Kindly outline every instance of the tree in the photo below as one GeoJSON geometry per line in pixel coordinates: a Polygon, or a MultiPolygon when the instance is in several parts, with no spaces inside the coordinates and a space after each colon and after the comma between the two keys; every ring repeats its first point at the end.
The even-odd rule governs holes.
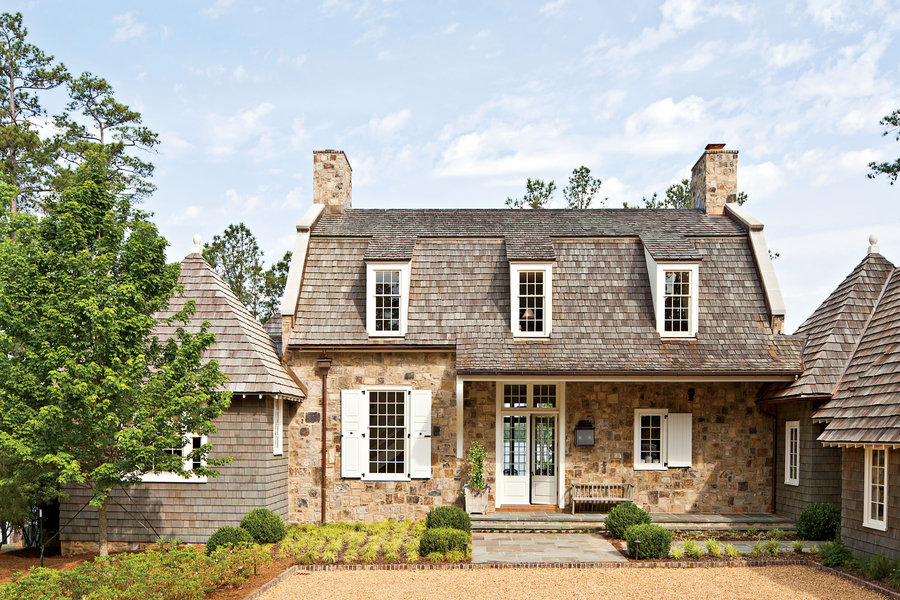
{"type": "MultiPolygon", "coordinates": [[[[108,554],[107,503],[111,490],[137,484],[145,472],[171,472],[183,476],[216,476],[216,467],[229,459],[209,459],[210,444],[190,451],[188,464],[166,449],[183,446],[189,434],[208,435],[216,431],[212,422],[229,404],[230,394],[221,390],[226,379],[215,362],[203,363],[202,354],[215,341],[205,322],[197,334],[186,333],[181,326],[173,337],[162,343],[152,334],[157,323],[153,314],[166,307],[176,285],[179,265],[165,263],[166,242],[144,213],[134,209],[130,199],[111,187],[109,159],[100,153],[89,153],[67,189],[47,199],[44,218],[3,209],[0,216],[0,455],[9,460],[13,478],[27,483],[35,472],[52,474],[56,485],[75,484],[88,488],[98,512],[100,555],[108,554]]],[[[170,321],[185,323],[195,308],[192,301],[170,321]]]]}
{"type": "Polygon", "coordinates": [[[282,258],[265,271],[264,276],[262,311],[259,317],[260,322],[265,322],[275,314],[280,313],[281,301],[287,281],[287,277],[292,256],[292,251],[287,251],[282,258]]]}
{"type": "MultiPolygon", "coordinates": [[[[867,174],[868,178],[873,179],[879,175],[887,175],[890,185],[894,185],[900,175],[900,157],[892,162],[887,162],[877,163],[873,161],[868,165],[872,171],[867,174]]],[[[879,124],[888,128],[883,132],[884,137],[893,133],[895,136],[895,141],[900,141],[900,108],[883,118],[879,124]]]]}
{"type": "Polygon", "coordinates": [[[551,180],[547,183],[541,180],[528,178],[526,182],[526,192],[522,198],[507,198],[506,202],[506,206],[510,208],[520,208],[543,209],[548,207],[556,188],[555,182],[551,180]]]}
{"type": "Polygon", "coordinates": [[[263,255],[253,234],[244,224],[229,225],[221,235],[215,235],[211,243],[204,244],[203,255],[207,261],[222,277],[241,302],[257,319],[263,311],[263,288],[265,280],[263,269],[263,255]]]}
{"type": "MultiPolygon", "coordinates": [[[[691,184],[689,179],[684,179],[677,183],[672,184],[664,191],[665,197],[661,200],[655,192],[650,198],[644,197],[642,199],[643,206],[631,206],[626,202],[622,203],[624,208],[646,208],[653,209],[676,208],[693,208],[693,200],[691,184]]],[[[738,192],[736,201],[738,205],[743,205],[748,199],[746,192],[738,192]]]]}
{"type": "MultiPolygon", "coordinates": [[[[563,190],[564,198],[567,200],[568,208],[575,209],[585,209],[589,208],[594,198],[598,192],[602,183],[601,180],[591,177],[590,170],[587,166],[582,166],[575,169],[569,179],[568,185],[563,190]]],[[[600,206],[605,206],[606,198],[600,201],[600,206]]]]}

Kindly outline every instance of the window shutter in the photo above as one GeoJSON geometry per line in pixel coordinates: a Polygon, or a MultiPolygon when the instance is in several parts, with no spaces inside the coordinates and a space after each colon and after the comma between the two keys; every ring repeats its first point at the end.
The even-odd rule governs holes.
{"type": "Polygon", "coordinates": [[[362,390],[341,390],[341,477],[346,478],[362,478],[365,468],[365,420],[367,411],[366,396],[362,390]]]}
{"type": "Polygon", "coordinates": [[[410,397],[410,426],[409,430],[410,448],[410,460],[409,465],[411,478],[431,478],[431,390],[413,390],[410,397]]]}
{"type": "Polygon", "coordinates": [[[692,413],[668,413],[668,467],[692,467],[692,413]]]}

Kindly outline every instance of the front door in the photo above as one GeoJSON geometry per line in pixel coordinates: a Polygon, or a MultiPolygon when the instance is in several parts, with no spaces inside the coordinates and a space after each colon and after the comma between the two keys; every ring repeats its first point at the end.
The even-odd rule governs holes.
{"type": "Polygon", "coordinates": [[[556,415],[535,415],[530,416],[532,420],[531,453],[531,504],[555,504],[557,500],[557,494],[558,486],[557,481],[556,448],[556,415]]]}

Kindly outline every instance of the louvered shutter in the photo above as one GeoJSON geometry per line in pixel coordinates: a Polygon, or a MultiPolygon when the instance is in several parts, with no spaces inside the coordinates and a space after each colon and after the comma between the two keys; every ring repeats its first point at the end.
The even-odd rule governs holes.
{"type": "Polygon", "coordinates": [[[364,476],[366,451],[365,422],[368,411],[365,393],[361,390],[341,390],[341,477],[346,478],[359,478],[364,476]]]}
{"type": "Polygon", "coordinates": [[[431,401],[432,395],[430,390],[413,390],[410,396],[410,425],[409,429],[410,451],[409,465],[411,478],[431,478],[431,401]]]}
{"type": "Polygon", "coordinates": [[[692,413],[668,413],[668,467],[692,467],[692,413]]]}

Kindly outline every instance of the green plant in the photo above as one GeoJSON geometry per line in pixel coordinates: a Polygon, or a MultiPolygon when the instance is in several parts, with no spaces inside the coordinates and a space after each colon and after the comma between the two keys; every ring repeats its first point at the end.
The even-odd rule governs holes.
{"type": "Polygon", "coordinates": [[[758,532],[758,528],[754,526],[750,526],[746,531],[745,534],[748,539],[753,539],[751,538],[757,537],[756,536],[758,532]]]}
{"type": "Polygon", "coordinates": [[[420,555],[427,556],[434,552],[445,553],[452,550],[460,551],[464,551],[466,545],[471,539],[469,533],[460,530],[447,527],[441,528],[427,529],[421,537],[418,551],[420,555]]]}
{"type": "Polygon", "coordinates": [[[736,558],[739,554],[736,548],[733,544],[725,544],[724,549],[725,554],[730,558],[736,558]]]}
{"type": "Polygon", "coordinates": [[[224,546],[244,544],[254,544],[254,539],[245,529],[234,527],[226,526],[219,529],[211,535],[206,545],[206,554],[211,555],[219,546],[224,546]]]}
{"type": "Polygon", "coordinates": [[[258,544],[263,544],[276,543],[282,540],[286,534],[286,528],[284,523],[280,516],[268,509],[262,508],[257,508],[249,512],[241,521],[240,527],[248,532],[258,544]]]}
{"type": "Polygon", "coordinates": [[[414,563],[418,561],[420,556],[417,550],[405,551],[405,558],[408,563],[414,563]]]}
{"type": "Polygon", "coordinates": [[[605,520],[605,526],[610,535],[617,539],[623,539],[626,531],[631,525],[647,524],[651,524],[651,517],[648,513],[631,502],[626,502],[614,506],[609,512],[605,520]]]}
{"type": "Polygon", "coordinates": [[[484,477],[484,464],[486,456],[486,451],[483,445],[479,442],[475,440],[472,444],[467,455],[467,461],[469,465],[469,478],[468,482],[465,486],[473,495],[480,496],[488,492],[490,488],[486,483],[484,477]]]}
{"type": "Polygon", "coordinates": [[[792,542],[792,546],[793,552],[797,554],[801,554],[803,551],[805,545],[803,541],[797,540],[792,542]]]}
{"type": "Polygon", "coordinates": [[[839,537],[835,541],[822,543],[819,550],[822,557],[823,565],[830,567],[836,567],[844,565],[852,556],[851,551],[845,546],[839,537]]]}
{"type": "Polygon", "coordinates": [[[889,559],[882,554],[878,554],[869,558],[863,565],[863,570],[867,577],[877,580],[886,578],[894,572],[898,566],[898,562],[894,560],[889,559]]]}
{"type": "Polygon", "coordinates": [[[627,543],[628,555],[637,558],[663,558],[668,556],[671,547],[672,535],[670,531],[660,526],[646,523],[629,526],[625,533],[625,539],[627,543]],[[639,548],[636,541],[640,541],[639,548]]]}
{"type": "Polygon", "coordinates": [[[684,554],[689,557],[696,559],[701,558],[704,554],[704,550],[696,541],[692,540],[688,540],[683,543],[684,554]]]}
{"type": "Polygon", "coordinates": [[[430,562],[435,563],[444,562],[444,554],[440,552],[431,552],[426,557],[430,562]]]}
{"type": "Polygon", "coordinates": [[[897,569],[890,575],[889,580],[889,584],[896,589],[900,589],[900,569],[897,569]]]}
{"type": "Polygon", "coordinates": [[[783,540],[786,536],[786,532],[779,528],[775,528],[770,531],[769,534],[770,539],[779,541],[783,540]]]}
{"type": "Polygon", "coordinates": [[[441,506],[433,509],[427,514],[425,522],[426,529],[447,528],[451,528],[467,532],[471,531],[471,523],[469,515],[459,507],[451,506],[441,506]]]}
{"type": "Polygon", "coordinates": [[[777,556],[780,551],[780,542],[777,540],[767,540],[763,545],[764,552],[772,556],[777,556]]]}
{"type": "Polygon", "coordinates": [[[806,540],[834,540],[840,532],[841,516],[840,509],[831,503],[811,503],[803,509],[797,521],[797,533],[800,538],[806,540]]]}
{"type": "Polygon", "coordinates": [[[447,562],[454,563],[462,562],[466,558],[466,554],[462,551],[452,550],[446,553],[446,558],[447,562]]]}
{"type": "Polygon", "coordinates": [[[723,551],[721,546],[717,541],[713,539],[706,540],[706,548],[707,554],[711,556],[716,558],[721,557],[723,551]]]}
{"type": "Polygon", "coordinates": [[[757,541],[754,545],[751,550],[750,555],[755,558],[760,557],[765,551],[762,541],[757,541]]]}
{"type": "Polygon", "coordinates": [[[684,556],[684,551],[682,547],[678,546],[672,546],[670,550],[671,556],[676,559],[680,559],[684,556]]]}
{"type": "Polygon", "coordinates": [[[809,553],[814,555],[819,553],[819,549],[818,545],[813,545],[813,546],[809,548],[809,553]]]}

